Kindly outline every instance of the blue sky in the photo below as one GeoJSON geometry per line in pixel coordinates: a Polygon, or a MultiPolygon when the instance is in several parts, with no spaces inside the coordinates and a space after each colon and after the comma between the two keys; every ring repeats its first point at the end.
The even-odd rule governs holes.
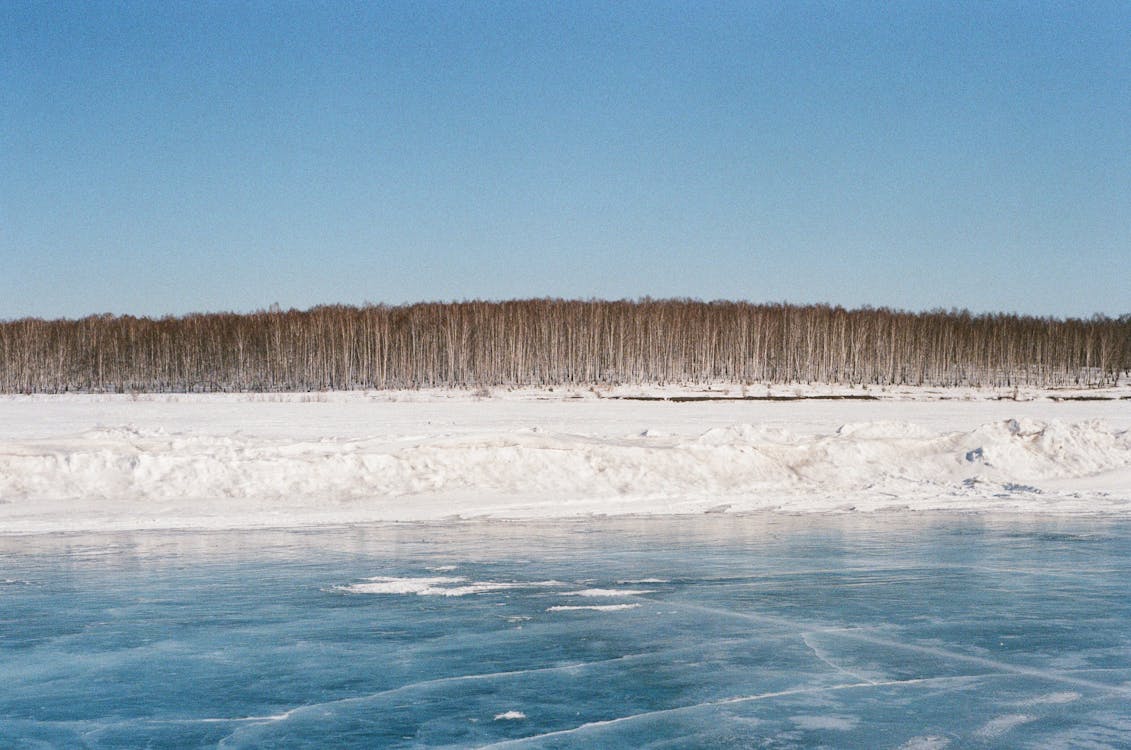
{"type": "Polygon", "coordinates": [[[74,317],[104,312],[150,315],[347,303],[556,296],[576,298],[694,297],[1016,312],[1053,316],[1131,313],[1131,3],[783,3],[316,2],[7,2],[0,4],[0,317],[74,317]]]}

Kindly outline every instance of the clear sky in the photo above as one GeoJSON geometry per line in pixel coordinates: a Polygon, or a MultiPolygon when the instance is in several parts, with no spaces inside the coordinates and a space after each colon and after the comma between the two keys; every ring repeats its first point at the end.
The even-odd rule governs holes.
{"type": "Polygon", "coordinates": [[[152,315],[348,303],[556,296],[576,298],[695,297],[1073,315],[1131,313],[1131,3],[1005,2],[488,2],[56,2],[5,0],[0,12],[0,317],[72,317],[104,312],[152,315]]]}

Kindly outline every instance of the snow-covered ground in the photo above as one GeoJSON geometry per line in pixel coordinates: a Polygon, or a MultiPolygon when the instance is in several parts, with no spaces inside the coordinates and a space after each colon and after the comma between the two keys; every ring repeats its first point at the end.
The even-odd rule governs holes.
{"type": "Polygon", "coordinates": [[[647,388],[274,394],[0,396],[0,533],[155,528],[227,528],[478,517],[521,518],[583,515],[778,512],[859,512],[940,510],[1131,514],[1131,389],[1064,391],[766,386],[712,388],[647,388]],[[827,397],[802,400],[641,401],[638,397],[827,397]],[[1079,395],[1111,400],[1068,400],[1079,395]]]}

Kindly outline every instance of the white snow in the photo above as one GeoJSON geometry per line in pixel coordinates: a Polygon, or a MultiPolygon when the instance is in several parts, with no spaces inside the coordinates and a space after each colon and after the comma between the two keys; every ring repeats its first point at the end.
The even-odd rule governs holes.
{"type": "Polygon", "coordinates": [[[651,577],[653,578],[623,579],[615,582],[619,584],[661,584],[670,583],[670,579],[651,577]]]}
{"type": "Polygon", "coordinates": [[[950,745],[950,739],[936,735],[927,735],[912,738],[898,748],[896,750],[941,750],[950,745]]]}
{"type": "Polygon", "coordinates": [[[790,717],[791,721],[800,728],[808,730],[823,730],[850,731],[858,725],[859,719],[852,717],[825,715],[799,715],[790,717]]]}
{"type": "Polygon", "coordinates": [[[1008,732],[1018,726],[1034,721],[1035,717],[1027,715],[1015,714],[995,717],[973,732],[974,736],[980,738],[995,738],[1008,732]]]}
{"type": "Polygon", "coordinates": [[[592,605],[557,605],[546,608],[546,612],[575,611],[597,611],[601,612],[620,611],[639,608],[641,605],[637,603],[632,603],[628,604],[592,605]]]}
{"type": "Polygon", "coordinates": [[[1074,702],[1081,698],[1081,694],[1074,691],[1063,691],[1037,696],[1022,702],[1025,705],[1049,705],[1064,704],[1074,702]]]}
{"type": "Polygon", "coordinates": [[[457,587],[450,584],[462,583],[467,579],[460,577],[374,577],[366,580],[366,582],[340,587],[342,591],[359,594],[405,594],[428,595],[464,595],[461,593],[452,593],[467,587],[461,586],[457,587]]]}
{"type": "Polygon", "coordinates": [[[469,391],[367,392],[276,394],[0,396],[0,533],[157,528],[224,528],[476,518],[519,518],[630,514],[930,510],[1129,514],[1131,506],[1131,388],[1070,392],[815,387],[747,387],[746,396],[875,395],[882,400],[705,401],[690,402],[619,400],[616,396],[740,398],[740,385],[710,389],[664,388],[498,390],[485,399],[469,391]],[[1074,395],[1100,395],[1113,401],[1062,401],[1074,395]]]}
{"type": "Polygon", "coordinates": [[[653,590],[633,589],[615,589],[592,588],[571,592],[567,595],[594,598],[626,597],[643,595],[653,593],[653,590]]]}
{"type": "Polygon", "coordinates": [[[551,581],[525,582],[506,582],[484,581],[469,582],[467,578],[438,576],[428,577],[398,577],[376,576],[359,583],[337,587],[341,591],[354,594],[413,594],[421,596],[434,596],[457,597],[517,588],[525,589],[561,586],[561,582],[551,581]]]}
{"type": "Polygon", "coordinates": [[[518,720],[522,720],[527,718],[523,712],[515,710],[508,710],[508,711],[494,715],[494,721],[518,720]]]}

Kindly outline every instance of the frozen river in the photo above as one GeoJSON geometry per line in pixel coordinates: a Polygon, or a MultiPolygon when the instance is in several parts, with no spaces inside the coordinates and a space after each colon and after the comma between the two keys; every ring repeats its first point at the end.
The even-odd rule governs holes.
{"type": "Polygon", "coordinates": [[[300,531],[168,531],[0,536],[0,747],[116,748],[162,747],[527,747],[531,748],[746,747],[932,748],[955,747],[1131,747],[1131,520],[946,515],[751,516],[384,525],[300,531]]]}

